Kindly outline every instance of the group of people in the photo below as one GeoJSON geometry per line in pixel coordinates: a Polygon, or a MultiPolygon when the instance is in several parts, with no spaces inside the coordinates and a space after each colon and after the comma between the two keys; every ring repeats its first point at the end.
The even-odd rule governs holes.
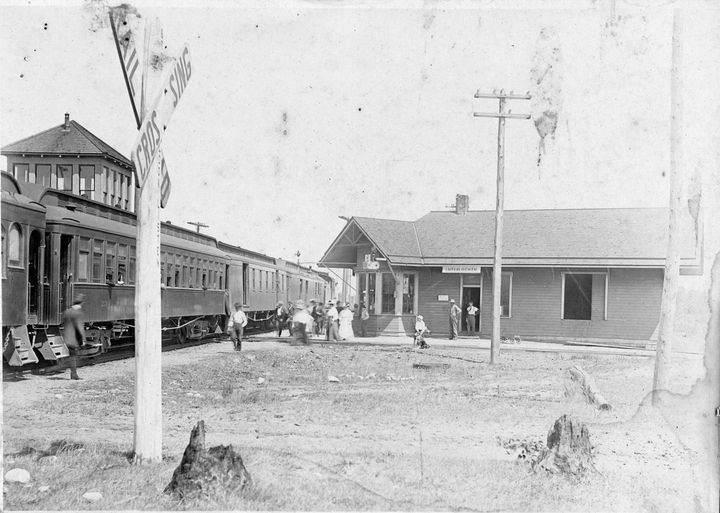
{"type": "Polygon", "coordinates": [[[318,336],[324,335],[326,340],[338,341],[354,339],[354,333],[352,325],[354,317],[354,311],[352,305],[340,302],[336,305],[332,300],[325,305],[312,299],[307,307],[304,301],[299,300],[294,303],[290,302],[287,308],[282,301],[277,304],[275,314],[278,337],[282,337],[283,332],[286,328],[290,335],[295,337],[299,342],[308,343],[308,334],[318,336]]]}

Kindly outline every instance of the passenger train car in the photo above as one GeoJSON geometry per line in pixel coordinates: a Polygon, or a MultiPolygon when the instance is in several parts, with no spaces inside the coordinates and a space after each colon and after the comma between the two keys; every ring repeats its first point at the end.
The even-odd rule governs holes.
{"type": "MultiPolygon", "coordinates": [[[[62,314],[77,294],[85,294],[84,319],[86,340],[91,352],[100,352],[114,345],[133,342],[134,293],[136,284],[136,216],[128,208],[127,200],[112,205],[71,189],[65,190],[32,181],[30,176],[2,172],[2,319],[4,360],[11,366],[20,366],[44,360],[53,361],[69,355],[62,338],[62,314]]],[[[263,329],[271,326],[277,301],[311,300],[329,301],[334,281],[325,273],[219,241],[212,237],[168,223],[161,223],[161,284],[163,329],[166,337],[182,342],[224,329],[231,305],[238,301],[246,304],[251,328],[263,329]]]]}

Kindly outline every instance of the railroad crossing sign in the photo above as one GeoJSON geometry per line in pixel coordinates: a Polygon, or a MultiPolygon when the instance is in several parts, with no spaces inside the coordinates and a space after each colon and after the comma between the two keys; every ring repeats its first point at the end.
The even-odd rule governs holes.
{"type": "Polygon", "coordinates": [[[164,155],[160,149],[161,166],[161,170],[160,203],[161,208],[165,208],[168,199],[170,194],[171,187],[171,183],[164,155]]]}
{"type": "Polygon", "coordinates": [[[152,106],[145,115],[131,153],[131,157],[135,168],[137,182],[140,188],[144,186],[148,173],[152,166],[159,151],[163,136],[172,115],[184,91],[191,76],[191,65],[189,49],[186,45],[172,66],[170,74],[166,78],[152,106]]]}

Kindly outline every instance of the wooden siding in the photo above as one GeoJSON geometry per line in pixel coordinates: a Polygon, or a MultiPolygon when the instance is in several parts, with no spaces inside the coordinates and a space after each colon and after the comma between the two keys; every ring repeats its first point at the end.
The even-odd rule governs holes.
{"type": "MultiPolygon", "coordinates": [[[[659,318],[663,273],[662,269],[610,269],[608,280],[607,320],[603,319],[605,289],[602,275],[593,276],[592,320],[561,320],[562,276],[561,271],[556,269],[521,268],[503,268],[504,271],[513,272],[512,317],[501,319],[501,335],[511,337],[516,335],[530,339],[534,337],[573,338],[612,338],[638,340],[649,340],[654,333],[659,318]]],[[[491,280],[487,280],[483,291],[481,336],[490,337],[492,328],[492,293],[491,280]]]]}
{"type": "Polygon", "coordinates": [[[423,316],[427,326],[433,336],[449,336],[449,313],[450,305],[449,301],[438,301],[438,295],[447,295],[449,299],[455,299],[459,307],[460,296],[461,278],[460,274],[441,273],[441,268],[422,268],[419,274],[419,302],[418,313],[423,316]]]}

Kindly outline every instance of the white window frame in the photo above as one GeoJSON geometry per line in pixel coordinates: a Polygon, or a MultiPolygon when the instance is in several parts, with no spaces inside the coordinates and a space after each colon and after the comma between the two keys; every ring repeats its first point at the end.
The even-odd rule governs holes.
{"type": "MultiPolygon", "coordinates": [[[[604,295],[603,316],[603,320],[608,320],[608,301],[609,279],[609,269],[605,271],[561,271],[561,294],[560,315],[560,319],[572,321],[577,319],[564,319],[564,312],[565,288],[565,278],[566,274],[580,274],[601,275],[605,275],[604,295]]],[[[591,299],[591,317],[590,321],[592,321],[592,296],[591,299]]]]}

